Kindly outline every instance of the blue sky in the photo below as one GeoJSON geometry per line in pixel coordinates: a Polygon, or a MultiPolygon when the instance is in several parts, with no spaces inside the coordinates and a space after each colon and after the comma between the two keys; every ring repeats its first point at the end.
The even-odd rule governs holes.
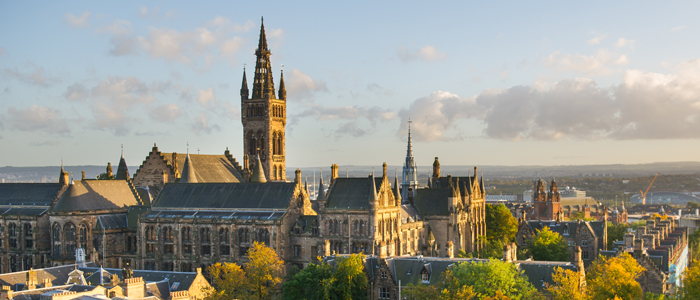
{"type": "Polygon", "coordinates": [[[407,120],[412,118],[415,156],[419,165],[428,165],[436,155],[447,165],[560,165],[697,161],[700,132],[699,2],[685,1],[592,1],[565,4],[560,1],[466,2],[264,2],[134,2],[17,2],[0,1],[0,153],[0,165],[26,166],[57,165],[62,157],[67,165],[103,164],[117,161],[123,143],[128,164],[139,165],[155,141],[163,152],[185,152],[189,141],[191,152],[222,153],[227,146],[238,159],[242,153],[239,92],[243,65],[253,65],[261,19],[264,15],[277,87],[282,64],[288,93],[287,166],[305,166],[401,164],[404,158],[407,120]]]}

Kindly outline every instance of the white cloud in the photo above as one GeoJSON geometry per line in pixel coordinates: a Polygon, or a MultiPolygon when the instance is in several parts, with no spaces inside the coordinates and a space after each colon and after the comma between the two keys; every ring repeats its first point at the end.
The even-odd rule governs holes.
{"type": "Polygon", "coordinates": [[[221,128],[216,124],[210,125],[209,119],[210,119],[205,113],[201,113],[195,120],[191,127],[195,134],[199,135],[202,133],[209,134],[213,131],[215,130],[220,132],[221,128]]]}
{"type": "Polygon", "coordinates": [[[141,36],[135,35],[130,22],[123,20],[116,21],[113,25],[103,28],[101,32],[109,33],[111,46],[110,54],[117,56],[138,55],[143,53],[155,59],[163,59],[177,62],[187,65],[207,68],[216,60],[222,58],[229,58],[238,53],[245,43],[245,39],[237,36],[231,36],[230,32],[244,30],[248,23],[242,27],[231,24],[227,18],[218,17],[208,22],[205,27],[201,27],[190,30],[182,31],[166,27],[158,28],[153,27],[148,30],[148,34],[141,36]]]}
{"type": "Polygon", "coordinates": [[[216,97],[214,93],[214,89],[215,88],[211,87],[209,89],[203,90],[199,90],[197,100],[197,102],[207,109],[211,109],[215,107],[217,105],[217,101],[216,97]]]}
{"type": "Polygon", "coordinates": [[[683,30],[687,28],[687,26],[678,26],[673,28],[672,27],[671,31],[676,31],[683,30]]]}
{"type": "Polygon", "coordinates": [[[402,61],[406,62],[416,60],[420,60],[426,62],[433,62],[443,60],[447,58],[447,54],[445,52],[438,50],[434,47],[430,45],[427,45],[422,48],[414,51],[402,46],[397,50],[397,54],[402,61]]]}
{"type": "Polygon", "coordinates": [[[85,11],[83,14],[78,17],[70,13],[65,14],[65,19],[67,23],[71,26],[76,28],[81,27],[87,27],[88,25],[88,18],[90,14],[89,12],[85,11]]]}
{"type": "Polygon", "coordinates": [[[620,48],[623,47],[628,46],[630,47],[633,51],[636,43],[636,41],[631,39],[619,38],[617,42],[616,43],[616,47],[620,48]]]}
{"type": "Polygon", "coordinates": [[[588,40],[588,44],[592,45],[596,45],[600,44],[602,40],[604,40],[607,36],[607,34],[602,34],[604,35],[599,35],[593,38],[588,40]]]}
{"type": "Polygon", "coordinates": [[[330,107],[315,104],[307,106],[307,109],[297,114],[290,116],[290,127],[297,123],[300,119],[309,117],[321,121],[348,121],[333,131],[337,138],[346,135],[357,137],[374,131],[378,122],[384,122],[392,120],[396,118],[396,113],[388,109],[381,108],[377,106],[371,107],[350,106],[330,107]],[[369,123],[365,129],[359,128],[359,120],[369,123]]]}
{"type": "Polygon", "coordinates": [[[32,105],[31,107],[24,109],[18,109],[14,107],[9,107],[6,116],[10,128],[21,131],[39,131],[48,134],[69,135],[71,131],[69,129],[67,120],[61,116],[62,113],[58,110],[51,108],[42,106],[32,105]]]}
{"type": "Polygon", "coordinates": [[[628,59],[626,55],[621,55],[615,54],[601,48],[595,55],[588,56],[580,54],[563,54],[559,51],[554,52],[547,58],[542,61],[547,66],[563,71],[578,71],[590,76],[601,75],[606,75],[612,73],[611,67],[618,66],[623,66],[628,63],[628,59]]]}
{"type": "Polygon", "coordinates": [[[288,76],[285,83],[288,96],[287,98],[293,101],[300,101],[307,100],[313,97],[314,94],[318,92],[328,92],[328,90],[325,81],[313,79],[309,76],[297,69],[293,69],[288,76]]]}
{"type": "MultiPolygon", "coordinates": [[[[124,135],[130,132],[129,124],[134,121],[132,110],[138,107],[144,107],[158,101],[156,95],[171,92],[178,92],[170,82],[155,81],[148,83],[134,77],[110,76],[89,89],[80,83],[75,83],[69,86],[63,95],[67,100],[85,103],[91,110],[93,117],[92,123],[95,128],[103,130],[110,130],[116,135],[124,135]]],[[[151,117],[161,121],[170,115],[156,114],[151,113],[151,117]]]]}
{"type": "Polygon", "coordinates": [[[8,68],[4,69],[4,76],[7,78],[13,78],[26,83],[43,87],[48,87],[54,84],[61,82],[60,78],[55,76],[47,75],[43,67],[38,67],[32,64],[30,64],[34,71],[27,73],[19,71],[16,67],[12,69],[8,68]]]}
{"type": "MultiPolygon", "coordinates": [[[[540,85],[528,86],[518,86],[502,89],[485,90],[480,95],[466,98],[446,92],[437,92],[414,101],[410,107],[399,112],[403,124],[409,117],[413,120],[412,131],[416,140],[428,141],[459,139],[459,122],[463,120],[477,120],[484,124],[483,134],[487,137],[506,140],[555,140],[565,138],[586,140],[605,139],[625,140],[636,139],[700,139],[700,59],[682,63],[675,67],[676,74],[662,74],[633,70],[624,71],[621,83],[610,88],[599,87],[592,79],[570,79],[561,81],[548,88],[540,85]]],[[[403,136],[404,125],[396,133],[403,136]]]]}
{"type": "Polygon", "coordinates": [[[153,119],[162,122],[170,122],[178,118],[181,114],[179,107],[173,103],[169,103],[171,104],[166,104],[155,107],[151,110],[150,114],[153,119]]]}

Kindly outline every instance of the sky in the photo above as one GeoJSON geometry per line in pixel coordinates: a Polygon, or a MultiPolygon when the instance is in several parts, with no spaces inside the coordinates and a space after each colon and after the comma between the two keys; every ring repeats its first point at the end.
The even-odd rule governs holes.
{"type": "Polygon", "coordinates": [[[698,161],[700,130],[700,1],[456,1],[452,2],[372,1],[207,1],[202,3],[170,1],[31,1],[1,1],[0,12],[0,166],[28,166],[65,165],[101,165],[118,162],[122,145],[128,165],[139,165],[156,142],[161,151],[222,154],[227,147],[240,160],[243,147],[239,92],[244,65],[250,66],[248,80],[250,84],[261,20],[264,16],[276,88],[283,68],[287,94],[286,158],[289,168],[340,165],[401,165],[405,157],[409,118],[417,165],[431,165],[435,156],[445,165],[567,165],[698,161]]]}

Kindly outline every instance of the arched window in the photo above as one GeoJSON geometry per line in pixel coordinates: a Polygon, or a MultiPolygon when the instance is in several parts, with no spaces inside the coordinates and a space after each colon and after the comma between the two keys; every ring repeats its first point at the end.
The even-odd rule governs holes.
{"type": "Polygon", "coordinates": [[[354,220],[352,223],[353,236],[354,234],[355,236],[359,234],[359,224],[357,220],[354,220]]]}
{"type": "Polygon", "coordinates": [[[200,242],[204,244],[205,243],[209,244],[211,240],[210,233],[210,229],[208,228],[202,228],[200,231],[200,242]]]}
{"type": "Polygon", "coordinates": [[[277,180],[276,176],[277,174],[277,167],[275,164],[273,167],[272,177],[271,175],[272,179],[273,180],[277,180]]]}
{"type": "Polygon", "coordinates": [[[251,155],[255,155],[257,153],[256,149],[257,147],[257,143],[256,138],[253,132],[251,130],[248,134],[248,138],[249,152],[251,155]]]}
{"type": "Polygon", "coordinates": [[[257,241],[266,244],[264,245],[269,245],[270,243],[270,238],[269,231],[266,229],[259,229],[258,232],[257,237],[257,241]]]}
{"type": "Polygon", "coordinates": [[[33,229],[31,224],[29,223],[24,223],[24,235],[28,237],[31,237],[33,234],[33,229]]]}
{"type": "Polygon", "coordinates": [[[54,224],[52,232],[52,237],[54,242],[53,247],[53,255],[57,257],[59,257],[62,255],[61,250],[61,229],[59,225],[58,224],[54,224]]]}
{"type": "Polygon", "coordinates": [[[69,223],[64,226],[64,238],[66,245],[65,250],[66,248],[66,254],[70,255],[74,253],[75,252],[77,240],[75,224],[69,223]]]}
{"type": "Polygon", "coordinates": [[[173,242],[174,237],[173,232],[173,228],[169,226],[165,226],[164,228],[163,226],[163,238],[165,242],[173,242]]]}
{"type": "Polygon", "coordinates": [[[149,241],[154,241],[156,240],[155,231],[154,227],[150,225],[146,227],[146,240],[149,241]]]}
{"type": "Polygon", "coordinates": [[[87,227],[84,223],[79,225],[79,231],[78,229],[79,235],[79,242],[82,248],[88,249],[88,231],[87,227]]]}
{"type": "Polygon", "coordinates": [[[8,226],[8,232],[9,236],[17,236],[17,227],[15,223],[10,223],[8,226]]]}

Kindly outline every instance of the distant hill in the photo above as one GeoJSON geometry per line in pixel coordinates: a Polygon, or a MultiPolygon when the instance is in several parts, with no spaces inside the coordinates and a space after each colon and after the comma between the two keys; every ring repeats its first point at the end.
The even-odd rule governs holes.
{"type": "MultiPolygon", "coordinates": [[[[489,165],[477,166],[480,174],[489,179],[525,179],[561,177],[604,177],[623,178],[650,176],[658,172],[669,175],[676,174],[700,174],[700,162],[658,162],[660,163],[638,164],[588,165],[538,166],[505,166],[489,165]]],[[[17,167],[8,166],[0,168],[0,182],[29,182],[57,182],[60,166],[30,167],[17,167]]],[[[343,177],[347,174],[351,177],[367,176],[374,169],[376,176],[381,176],[381,166],[345,165],[339,165],[339,176],[343,177]]],[[[86,171],[86,178],[94,178],[105,171],[105,166],[85,165],[83,166],[64,166],[65,171],[74,173],[74,178],[79,179],[82,171],[86,171]]],[[[443,175],[465,176],[473,173],[474,166],[468,166],[442,165],[441,170],[443,175]]],[[[312,180],[315,172],[317,179],[320,174],[321,167],[300,167],[303,177],[312,180]]],[[[432,173],[432,166],[418,166],[418,175],[422,182],[432,173]]],[[[391,165],[387,169],[391,178],[396,170],[400,176],[403,166],[391,165]]],[[[295,167],[288,167],[287,172],[287,178],[293,181],[295,167]]],[[[322,168],[326,179],[330,177],[330,165],[322,168]]],[[[137,170],[138,166],[128,166],[131,176],[137,170]]],[[[116,174],[116,164],[113,168],[116,174]]]]}

